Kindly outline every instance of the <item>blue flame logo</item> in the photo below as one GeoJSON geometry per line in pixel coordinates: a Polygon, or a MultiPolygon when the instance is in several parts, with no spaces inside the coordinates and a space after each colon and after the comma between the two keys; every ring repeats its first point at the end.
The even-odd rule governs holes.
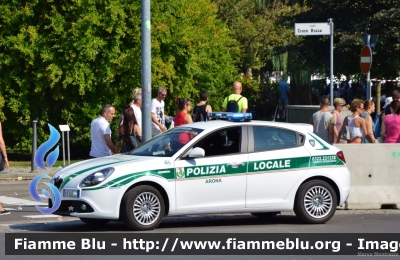
{"type": "MultiPolygon", "coordinates": [[[[60,138],[60,134],[59,133],[52,125],[48,124],[50,131],[50,135],[49,139],[45,142],[37,149],[34,160],[37,167],[41,168],[43,170],[47,170],[46,166],[44,164],[44,158],[46,154],[50,149],[56,145],[60,138]]],[[[59,155],[59,146],[57,146],[55,150],[48,154],[46,161],[48,168],[52,167],[56,161],[59,155]]]]}
{"type": "MultiPolygon", "coordinates": [[[[42,183],[46,185],[50,188],[51,192],[52,207],[50,208],[43,208],[39,206],[35,205],[36,208],[43,214],[50,214],[57,210],[59,207],[61,203],[61,196],[58,190],[53,184],[45,182],[42,183]]],[[[52,179],[49,175],[45,174],[41,174],[41,175],[36,176],[31,182],[29,186],[29,190],[31,197],[35,200],[39,202],[44,202],[42,198],[39,195],[37,191],[37,186],[40,180],[44,178],[48,179],[52,179]]],[[[50,198],[50,195],[46,189],[42,189],[42,192],[45,197],[50,198]]]]}
{"type": "MultiPolygon", "coordinates": [[[[36,166],[43,170],[47,170],[51,168],[55,163],[59,155],[59,145],[51,152],[46,156],[47,169],[44,163],[44,159],[47,152],[59,142],[60,136],[59,132],[55,129],[52,125],[48,124],[50,131],[50,135],[49,139],[45,142],[37,149],[34,160],[36,166]]],[[[42,182],[49,187],[51,192],[51,197],[47,189],[41,189],[44,196],[51,199],[53,204],[51,208],[43,208],[39,206],[34,206],[43,214],[50,214],[57,210],[61,203],[61,196],[58,189],[53,184],[46,182],[42,182]]],[[[44,202],[37,192],[37,187],[40,180],[44,178],[51,179],[50,175],[44,174],[35,177],[31,182],[29,186],[29,191],[32,198],[36,201],[40,202],[44,202]]]]}

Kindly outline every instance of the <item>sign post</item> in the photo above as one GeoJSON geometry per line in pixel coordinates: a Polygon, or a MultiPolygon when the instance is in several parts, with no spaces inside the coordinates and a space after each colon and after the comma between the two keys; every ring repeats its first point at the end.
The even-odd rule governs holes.
{"type": "Polygon", "coordinates": [[[362,48],[360,56],[360,64],[361,70],[364,74],[368,74],[370,70],[372,63],[372,53],[371,48],[367,45],[362,48]]]}
{"type": "Polygon", "coordinates": [[[36,165],[34,161],[35,155],[36,155],[37,147],[37,127],[36,125],[38,121],[37,119],[32,121],[33,125],[33,131],[32,146],[32,150],[31,165],[31,169],[30,173],[36,173],[37,171],[36,165]]]}
{"type": "Polygon", "coordinates": [[[361,67],[363,66],[362,63],[364,63],[364,66],[367,67],[368,60],[368,56],[366,55],[367,50],[364,50],[364,48],[368,47],[371,54],[370,57],[370,64],[368,70],[369,71],[365,73],[363,69],[364,68],[361,68],[363,73],[366,74],[366,82],[367,86],[366,99],[369,100],[371,99],[371,87],[370,74],[370,70],[372,62],[372,53],[374,49],[379,35],[375,34],[371,35],[368,34],[363,36],[363,40],[365,45],[362,50],[360,63],[361,67]],[[363,56],[363,51],[365,52],[364,55],[366,56],[363,56]],[[364,62],[361,61],[364,60],[364,62]]]}
{"type": "Polygon", "coordinates": [[[152,128],[151,123],[151,30],[150,7],[150,0],[141,0],[141,55],[142,59],[141,68],[142,100],[142,138],[144,142],[145,142],[151,139],[152,128]]]}
{"type": "Polygon", "coordinates": [[[64,135],[65,130],[67,133],[67,143],[68,161],[68,166],[70,163],[70,156],[69,139],[69,133],[70,129],[68,125],[59,125],[59,127],[62,133],[62,138],[63,156],[63,164],[65,167],[65,150],[64,135]]]}
{"type": "Polygon", "coordinates": [[[330,42],[330,100],[331,106],[333,103],[333,41],[334,31],[333,20],[331,17],[329,20],[328,18],[328,23],[295,23],[295,35],[298,36],[312,36],[327,35],[331,35],[330,42]]]}

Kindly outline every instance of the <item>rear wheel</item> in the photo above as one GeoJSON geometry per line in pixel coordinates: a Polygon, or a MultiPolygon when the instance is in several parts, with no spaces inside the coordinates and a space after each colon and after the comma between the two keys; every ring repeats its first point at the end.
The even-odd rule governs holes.
{"type": "Polygon", "coordinates": [[[86,218],[80,218],[81,221],[87,224],[92,225],[101,225],[106,224],[111,220],[106,219],[102,219],[86,218]]]}
{"type": "Polygon", "coordinates": [[[253,216],[261,218],[271,218],[277,215],[278,214],[280,214],[280,212],[263,212],[261,213],[251,213],[253,216]]]}
{"type": "Polygon", "coordinates": [[[336,210],[337,203],[337,199],[336,194],[333,188],[327,182],[320,180],[311,180],[301,185],[297,193],[295,202],[294,209],[296,216],[306,223],[315,224],[321,224],[326,222],[332,218],[336,210]]]}
{"type": "Polygon", "coordinates": [[[121,206],[121,218],[127,227],[133,230],[151,230],[155,228],[159,225],[163,218],[165,210],[164,201],[162,196],[160,192],[155,188],[151,186],[145,185],[141,185],[143,186],[138,186],[126,192],[122,199],[121,206]]]}

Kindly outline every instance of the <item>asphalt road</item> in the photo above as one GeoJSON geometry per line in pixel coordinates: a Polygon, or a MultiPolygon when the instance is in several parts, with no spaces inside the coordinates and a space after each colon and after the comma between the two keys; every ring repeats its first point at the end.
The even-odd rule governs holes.
{"type": "MultiPolygon", "coordinates": [[[[289,234],[294,233],[341,233],[344,237],[349,233],[400,233],[400,210],[338,210],[336,214],[328,223],[321,225],[310,225],[302,224],[291,211],[270,219],[260,219],[248,214],[214,215],[198,215],[174,217],[167,217],[156,230],[145,232],[150,234],[181,233],[281,233],[289,234]]],[[[85,232],[106,234],[117,233],[123,234],[139,233],[128,230],[121,222],[111,222],[106,225],[93,227],[85,224],[78,219],[74,218],[42,215],[33,205],[34,203],[28,192],[29,181],[1,181],[0,186],[0,201],[5,201],[4,207],[11,211],[10,215],[0,217],[0,260],[30,259],[54,259],[55,256],[35,256],[31,255],[21,256],[5,256],[5,238],[4,233],[31,233],[38,232],[55,233],[64,232],[81,233],[85,232]]],[[[56,256],[59,259],[111,259],[167,259],[286,259],[338,259],[339,256],[216,256],[100,256],[56,256]]],[[[360,256],[345,256],[339,258],[352,259],[360,256]]]]}

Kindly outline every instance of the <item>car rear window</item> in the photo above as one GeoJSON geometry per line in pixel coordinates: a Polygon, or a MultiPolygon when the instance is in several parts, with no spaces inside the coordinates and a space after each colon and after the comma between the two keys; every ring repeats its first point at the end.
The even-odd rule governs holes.
{"type": "Polygon", "coordinates": [[[254,151],[264,151],[280,149],[291,148],[297,146],[297,136],[296,132],[280,128],[269,127],[257,126],[253,126],[254,146],[254,151]]]}

